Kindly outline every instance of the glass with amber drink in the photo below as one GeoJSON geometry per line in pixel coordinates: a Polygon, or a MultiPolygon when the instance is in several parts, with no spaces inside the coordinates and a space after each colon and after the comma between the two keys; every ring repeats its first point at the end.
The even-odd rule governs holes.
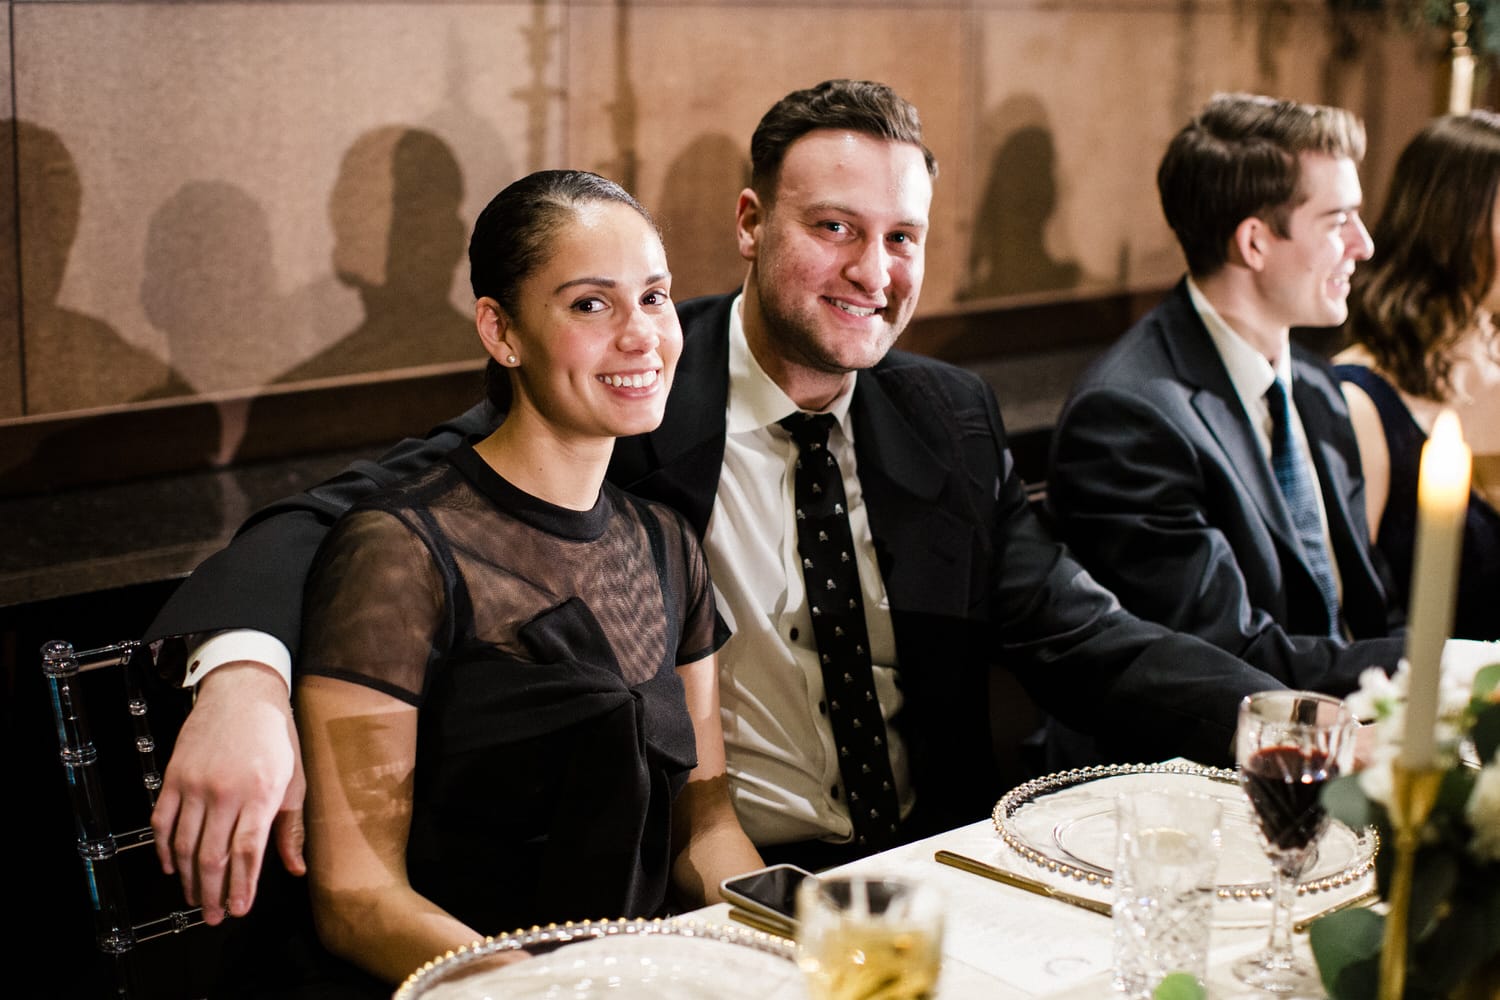
{"type": "Polygon", "coordinates": [[[806,974],[811,1000],[921,1000],[935,996],[940,969],[943,926],[943,903],[937,890],[910,879],[876,876],[836,875],[805,879],[799,889],[797,899],[799,963],[806,974]]]}

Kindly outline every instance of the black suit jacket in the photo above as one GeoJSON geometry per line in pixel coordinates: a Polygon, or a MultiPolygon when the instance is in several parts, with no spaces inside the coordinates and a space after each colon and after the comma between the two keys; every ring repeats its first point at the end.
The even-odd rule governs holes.
{"type": "MultiPolygon", "coordinates": [[[[1097,735],[1111,757],[1148,760],[1179,754],[1215,763],[1227,762],[1238,699],[1278,683],[1219,650],[1132,617],[1053,541],[1027,505],[1023,484],[1015,473],[993,392],[975,374],[895,351],[873,369],[859,373],[851,407],[859,472],[879,562],[890,602],[906,708],[895,721],[909,741],[922,818],[917,831],[974,820],[988,812],[998,793],[986,693],[989,670],[997,666],[1013,672],[1037,703],[1076,727],[1097,735]]],[[[420,439],[403,442],[376,463],[363,463],[309,492],[271,506],[253,517],[229,548],[207,560],[174,596],[151,629],[153,635],[233,627],[267,630],[297,648],[302,578],[326,527],[360,496],[429,463],[465,437],[488,432],[497,420],[492,408],[483,404],[420,439]]],[[[686,341],[661,428],[617,443],[608,478],[627,489],[677,507],[701,533],[711,513],[722,464],[728,387],[728,318],[733,296],[718,296],[680,305],[686,341]]]]}
{"type": "Polygon", "coordinates": [[[1393,669],[1402,651],[1401,616],[1389,603],[1385,567],[1368,542],[1362,478],[1356,444],[1342,395],[1328,368],[1314,353],[1292,346],[1293,394],[1316,468],[1342,586],[1342,611],[1354,643],[1328,638],[1328,617],[1268,462],[1217,350],[1183,283],[1091,366],[1075,387],[1054,431],[1047,497],[1060,534],[1086,566],[1135,614],[1198,635],[1293,686],[1342,695],[1356,687],[1359,671],[1373,664],[1393,669]]]}

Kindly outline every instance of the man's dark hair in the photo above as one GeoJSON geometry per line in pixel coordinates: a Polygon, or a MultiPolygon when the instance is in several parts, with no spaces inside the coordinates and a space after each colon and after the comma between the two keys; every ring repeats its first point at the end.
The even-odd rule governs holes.
{"type": "Polygon", "coordinates": [[[920,118],[916,108],[886,85],[874,82],[838,79],[825,81],[811,88],[792,92],[781,99],[762,117],[751,139],[752,187],[763,201],[771,201],[786,152],[793,143],[810,132],[821,130],[851,131],[894,142],[909,143],[921,149],[930,177],[937,177],[937,160],[923,142],[920,118]]]}
{"type": "Polygon", "coordinates": [[[1365,151],[1365,129],[1358,117],[1347,110],[1246,94],[1219,94],[1171,141],[1159,167],[1157,182],[1164,213],[1184,252],[1190,274],[1203,278],[1224,267],[1235,229],[1248,217],[1261,217],[1277,236],[1287,237],[1291,212],[1308,197],[1300,187],[1302,154],[1315,153],[1361,162],[1365,151]]]}

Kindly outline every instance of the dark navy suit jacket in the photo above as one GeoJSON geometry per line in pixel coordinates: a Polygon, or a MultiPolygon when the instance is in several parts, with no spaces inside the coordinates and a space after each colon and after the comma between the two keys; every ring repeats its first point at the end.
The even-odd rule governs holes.
{"type": "Polygon", "coordinates": [[[1262,447],[1209,333],[1194,308],[1184,281],[1091,366],[1074,388],[1054,431],[1047,497],[1060,536],[1089,570],[1135,614],[1202,638],[1248,661],[1288,685],[1342,696],[1357,687],[1359,671],[1371,665],[1394,668],[1402,652],[1402,616],[1387,598],[1389,579],[1383,561],[1368,542],[1364,490],[1355,437],[1340,390],[1327,365],[1313,353],[1292,345],[1293,395],[1315,465],[1342,587],[1342,611],[1352,642],[1329,638],[1328,616],[1262,447]]]}

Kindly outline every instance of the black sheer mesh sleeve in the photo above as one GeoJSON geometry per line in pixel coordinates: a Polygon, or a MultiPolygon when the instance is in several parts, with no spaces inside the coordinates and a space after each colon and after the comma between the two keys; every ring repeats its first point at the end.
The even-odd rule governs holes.
{"type": "Polygon", "coordinates": [[[444,622],[445,587],[428,548],[406,523],[393,514],[378,510],[360,510],[341,519],[317,554],[304,596],[304,635],[299,658],[302,673],[329,676],[369,685],[415,705],[420,702],[430,666],[436,659],[436,640],[444,622]]]}
{"type": "Polygon", "coordinates": [[[663,528],[667,537],[676,539],[675,554],[683,573],[682,595],[684,604],[681,610],[683,626],[676,660],[679,666],[696,662],[716,652],[728,638],[727,630],[722,632],[717,628],[718,618],[708,565],[699,540],[684,518],[669,508],[655,506],[656,513],[663,519],[663,528]]]}

